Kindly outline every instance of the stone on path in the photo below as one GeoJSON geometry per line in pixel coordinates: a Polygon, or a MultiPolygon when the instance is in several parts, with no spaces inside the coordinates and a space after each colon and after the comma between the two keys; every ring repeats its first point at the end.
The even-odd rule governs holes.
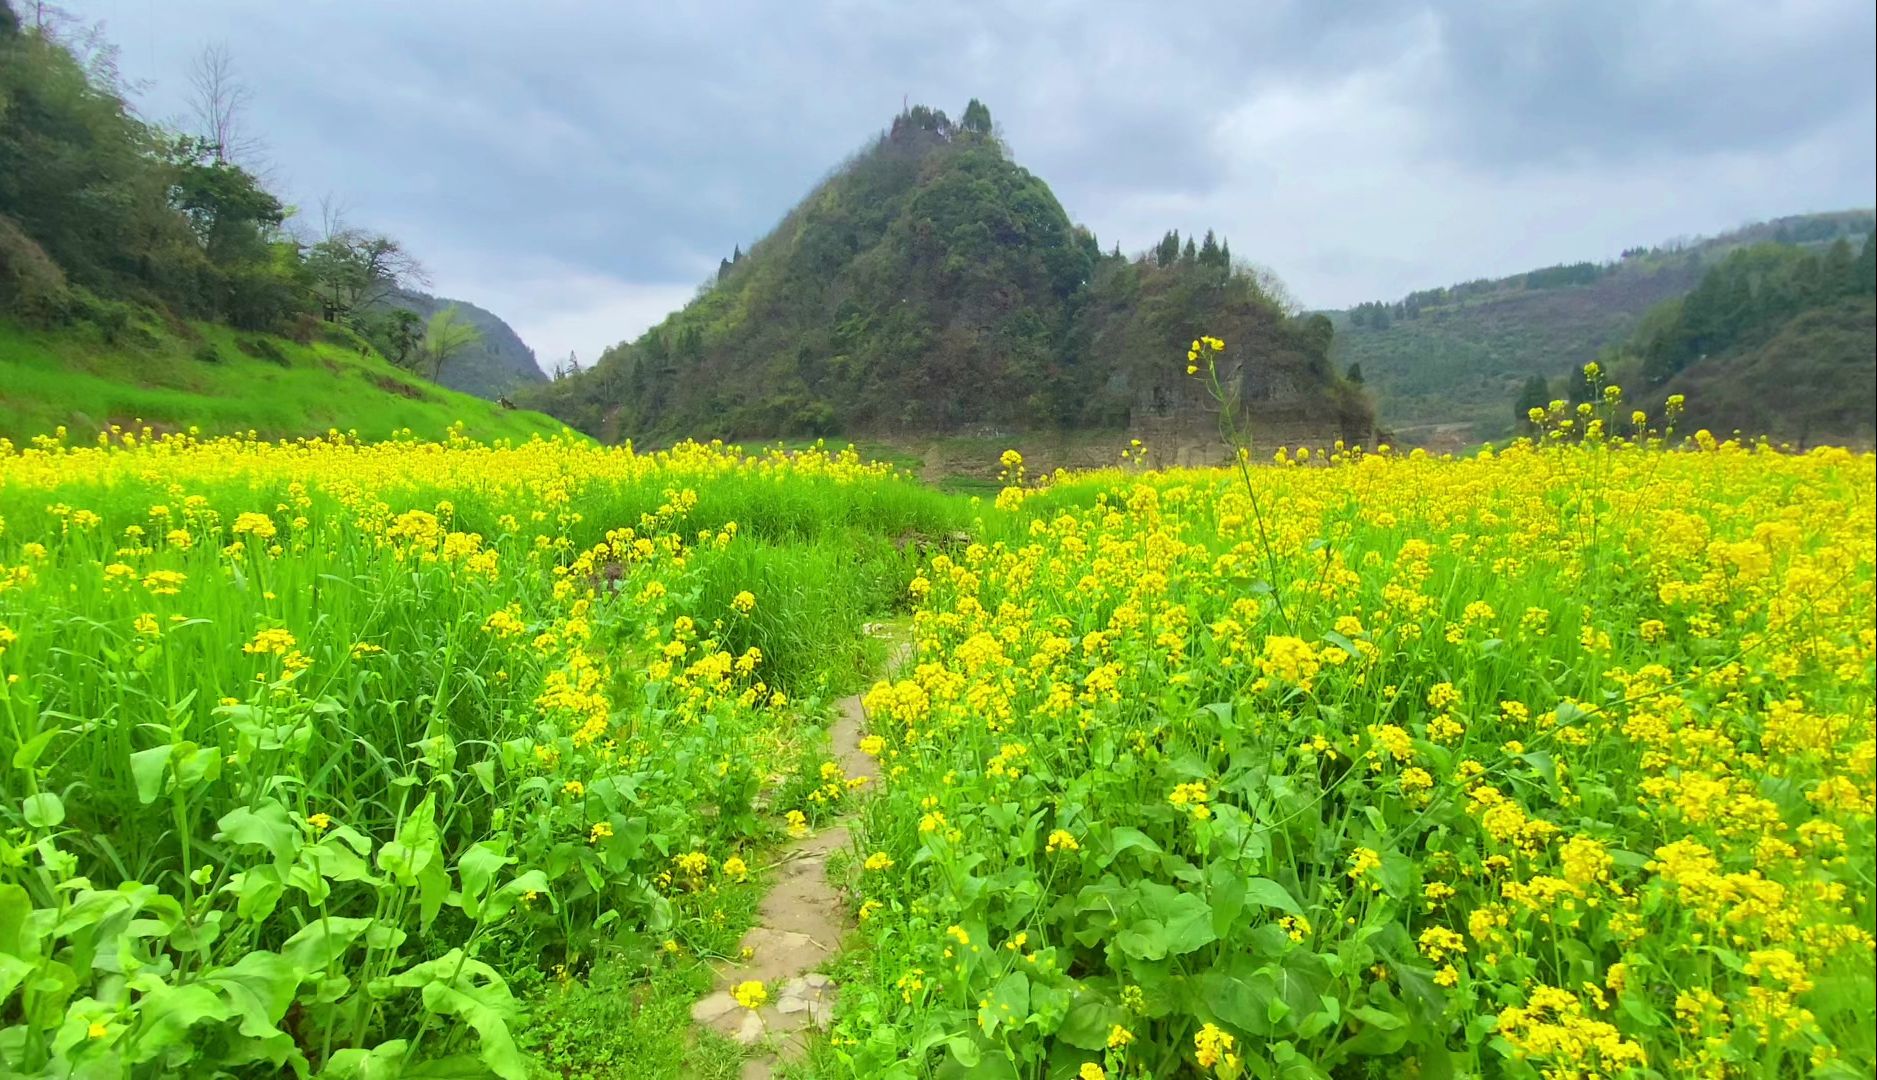
{"type": "MultiPolygon", "coordinates": [[[[783,851],[775,884],[760,902],[756,924],[741,940],[742,958],[716,966],[716,991],[692,1005],[692,1019],[749,1048],[765,1043],[770,1051],[753,1055],[742,1065],[741,1080],[770,1080],[782,1061],[799,1061],[806,1052],[808,1027],[825,1028],[831,1023],[839,987],[831,977],[814,969],[834,954],[850,924],[843,918],[840,889],[827,877],[827,856],[851,843],[848,828],[838,825],[791,843],[783,851]],[[753,979],[770,986],[774,1001],[758,1010],[742,1009],[731,995],[730,988],[753,979]]],[[[866,777],[877,783],[877,763],[858,749],[865,732],[865,715],[858,695],[841,699],[830,734],[835,757],[848,777],[866,777]]],[[[909,650],[903,643],[896,649],[889,670],[902,664],[909,650]]]]}

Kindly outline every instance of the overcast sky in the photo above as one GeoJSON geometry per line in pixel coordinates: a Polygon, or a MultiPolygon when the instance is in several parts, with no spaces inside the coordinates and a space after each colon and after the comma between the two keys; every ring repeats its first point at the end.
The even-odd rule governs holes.
{"type": "Polygon", "coordinates": [[[104,21],[150,118],[183,114],[190,60],[206,43],[226,44],[253,93],[252,124],[265,132],[275,185],[305,208],[331,192],[364,224],[402,237],[430,268],[435,292],[480,303],[510,321],[546,365],[574,350],[585,363],[679,307],[732,247],[759,238],[825,173],[882,129],[906,99],[958,114],[972,95],[984,99],[1016,159],[1049,182],[1072,218],[1132,253],[1171,228],[1221,231],[1239,254],[1274,268],[1306,306],[1329,307],[1564,261],[1611,258],[1623,248],[1791,213],[1877,203],[1877,29],[1870,0],[1527,3],[1469,0],[1440,4],[1232,0],[1221,3],[639,3],[557,0],[65,0],[75,14],[104,21]]]}

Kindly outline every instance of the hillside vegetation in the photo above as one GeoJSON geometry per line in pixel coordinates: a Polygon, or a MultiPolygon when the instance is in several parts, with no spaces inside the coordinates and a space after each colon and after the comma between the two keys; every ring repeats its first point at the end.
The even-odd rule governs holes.
{"type": "Polygon", "coordinates": [[[1102,252],[1093,233],[1072,223],[1044,181],[1010,160],[982,105],[974,101],[958,124],[924,106],[905,111],[879,139],[809,194],[767,237],[725,262],[718,279],[692,303],[634,341],[608,350],[590,371],[554,383],[527,399],[596,435],[669,441],[679,436],[937,432],[965,429],[1122,428],[1157,410],[1176,413],[1181,357],[1192,338],[1210,332],[1230,342],[1248,377],[1246,400],[1313,419],[1327,429],[1368,431],[1368,407],[1330,368],[1328,320],[1291,317],[1247,274],[1235,269],[1222,242],[1172,241],[1147,258],[1102,252]]]}
{"type": "Polygon", "coordinates": [[[1665,301],[1645,315],[1632,339],[1602,357],[1603,364],[1623,385],[1647,389],[1654,403],[1681,394],[1692,421],[1716,431],[1763,434],[1804,444],[1831,442],[1870,445],[1877,434],[1877,232],[1872,233],[1857,252],[1842,238],[1821,253],[1790,244],[1764,243],[1736,249],[1711,268],[1688,295],[1665,301]]]}
{"type": "Polygon", "coordinates": [[[0,435],[20,438],[63,425],[83,430],[141,419],[160,425],[287,435],[320,433],[331,427],[383,436],[407,426],[437,436],[458,420],[490,436],[554,429],[545,418],[503,415],[418,378],[445,368],[463,385],[483,388],[482,365],[468,347],[480,336],[484,358],[526,349],[494,332],[473,333],[473,317],[437,320],[394,317],[384,302],[423,277],[422,268],[394,237],[346,225],[330,213],[314,239],[287,227],[295,212],[244,163],[243,92],[224,55],[211,49],[197,62],[194,130],[177,130],[139,118],[117,73],[114,51],[94,34],[61,35],[57,19],[24,26],[7,0],[0,0],[0,377],[0,435]]]}
{"type": "Polygon", "coordinates": [[[1395,302],[1366,304],[1331,314],[1338,327],[1332,353],[1341,371],[1355,366],[1375,398],[1384,426],[1405,442],[1456,445],[1504,435],[1514,427],[1513,401],[1534,375],[1564,387],[1583,364],[1629,339],[1651,307],[1695,289],[1707,269],[1743,246],[1769,242],[1819,249],[1843,237],[1860,238],[1873,227],[1870,210],[1796,216],[1753,225],[1714,238],[1629,250],[1611,264],[1584,263],[1544,268],[1520,275],[1415,292],[1395,302]]]}
{"type": "Polygon", "coordinates": [[[159,431],[198,429],[204,433],[252,432],[267,438],[315,435],[334,429],[368,439],[385,439],[406,430],[426,439],[442,439],[454,425],[470,437],[485,440],[551,435],[564,428],[545,414],[501,408],[492,402],[443,388],[390,365],[356,338],[335,327],[306,343],[205,322],[170,324],[146,315],[108,338],[90,325],[38,330],[0,320],[0,439],[19,443],[62,427],[84,440],[115,425],[128,430],[147,425],[159,431]]]}

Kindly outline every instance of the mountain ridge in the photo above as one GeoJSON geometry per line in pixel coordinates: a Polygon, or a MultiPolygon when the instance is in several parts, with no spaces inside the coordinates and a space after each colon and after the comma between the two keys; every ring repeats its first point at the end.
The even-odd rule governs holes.
{"type": "Polygon", "coordinates": [[[898,435],[986,430],[1131,430],[1153,425],[1166,438],[1198,445],[1216,439],[1216,419],[1182,370],[1186,346],[1201,333],[1226,338],[1246,410],[1322,440],[1368,438],[1373,418],[1365,402],[1328,364],[1329,320],[1291,316],[1209,235],[1135,258],[1103,252],[1092,232],[1072,222],[1045,182],[1012,160],[975,100],[959,124],[922,105],[906,110],[876,139],[808,193],[769,234],[722,265],[719,281],[634,340],[609,348],[589,370],[530,392],[526,400],[595,436],[660,441],[686,436],[898,435]]]}

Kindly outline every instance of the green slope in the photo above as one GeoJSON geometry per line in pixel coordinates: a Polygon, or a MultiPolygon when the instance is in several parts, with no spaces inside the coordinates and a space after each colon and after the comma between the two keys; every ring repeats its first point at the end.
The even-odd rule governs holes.
{"type": "Polygon", "coordinates": [[[1856,210],[1785,217],[1690,243],[1634,250],[1615,263],[1547,268],[1513,276],[1421,291],[1392,303],[1330,313],[1338,330],[1331,351],[1340,371],[1357,364],[1376,400],[1381,424],[1403,443],[1450,448],[1504,435],[1514,428],[1513,405],[1522,384],[1535,374],[1565,386],[1583,364],[1629,339],[1652,306],[1691,291],[1709,269],[1735,250],[1757,243],[1781,242],[1819,249],[1844,236],[1857,241],[1871,229],[1872,212],[1856,210]]]}
{"type": "Polygon", "coordinates": [[[469,437],[486,440],[554,434],[562,425],[539,413],[515,410],[431,384],[396,369],[340,331],[306,344],[209,323],[170,324],[144,313],[110,340],[90,323],[43,330],[0,319],[0,436],[18,442],[63,426],[75,437],[89,437],[113,424],[129,427],[137,421],[163,431],[196,428],[206,435],[252,431],[264,437],[309,436],[335,429],[378,440],[405,429],[434,439],[458,423],[469,437]]]}
{"type": "Polygon", "coordinates": [[[1737,431],[1748,437],[1764,434],[1805,447],[1824,444],[1869,447],[1877,437],[1877,302],[1869,297],[1851,297],[1804,312],[1783,324],[1766,343],[1707,357],[1683,369],[1651,395],[1652,407],[1671,394],[1683,394],[1691,427],[1705,427],[1723,436],[1737,431]]]}

